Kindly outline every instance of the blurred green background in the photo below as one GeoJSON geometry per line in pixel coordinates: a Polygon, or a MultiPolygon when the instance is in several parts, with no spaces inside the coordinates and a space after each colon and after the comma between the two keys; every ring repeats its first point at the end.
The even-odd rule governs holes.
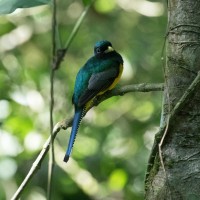
{"type": "MultiPolygon", "coordinates": [[[[142,200],[144,193],[144,179],[148,158],[154,137],[159,125],[162,99],[162,92],[152,92],[148,93],[130,93],[120,97],[113,97],[90,111],[82,122],[73,150],[73,155],[68,164],[63,163],[63,158],[68,142],[70,130],[60,132],[55,141],[56,164],[55,169],[52,195],[52,199],[59,200],[65,199],[70,200],[142,200]]],[[[18,9],[12,14],[0,16],[0,160],[0,200],[10,199],[26,175],[49,135],[49,105],[50,99],[49,95],[50,83],[49,79],[51,60],[51,6],[40,6],[35,8],[18,9]]],[[[55,77],[55,96],[54,119],[55,123],[73,115],[71,100],[76,73],[79,69],[93,53],[94,43],[99,40],[106,39],[112,42],[113,46],[124,58],[124,73],[119,85],[143,83],[156,83],[163,82],[162,63],[161,57],[164,40],[166,23],[165,3],[161,1],[131,0],[97,0],[85,19],[55,77]]],[[[61,39],[64,45],[77,19],[85,7],[81,0],[59,1],[58,3],[58,21],[61,39]]],[[[46,158],[37,174],[31,180],[21,198],[27,200],[42,200],[46,198],[48,163],[48,158],[46,158]]]]}

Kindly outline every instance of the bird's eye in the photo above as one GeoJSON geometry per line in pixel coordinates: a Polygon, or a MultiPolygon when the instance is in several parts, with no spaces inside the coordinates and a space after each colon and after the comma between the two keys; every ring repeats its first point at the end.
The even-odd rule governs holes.
{"type": "Polygon", "coordinates": [[[101,49],[100,48],[96,48],[96,52],[99,53],[101,52],[101,49]]]}

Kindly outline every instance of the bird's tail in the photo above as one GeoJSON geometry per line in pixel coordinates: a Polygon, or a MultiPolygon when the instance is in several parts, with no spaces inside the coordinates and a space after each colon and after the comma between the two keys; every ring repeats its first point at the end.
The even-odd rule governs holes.
{"type": "Polygon", "coordinates": [[[84,109],[79,109],[81,110],[75,111],[75,113],[73,121],[71,133],[69,141],[67,150],[64,158],[64,162],[67,162],[69,159],[73,146],[73,145],[75,141],[78,130],[82,117],[83,117],[84,109]]]}

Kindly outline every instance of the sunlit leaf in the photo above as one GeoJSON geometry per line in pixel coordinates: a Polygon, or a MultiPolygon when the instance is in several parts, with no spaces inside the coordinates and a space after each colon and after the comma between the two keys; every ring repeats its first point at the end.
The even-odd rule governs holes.
{"type": "Polygon", "coordinates": [[[95,3],[95,7],[98,12],[100,12],[105,13],[110,12],[115,8],[116,4],[117,3],[113,0],[108,1],[106,0],[97,0],[95,3]]]}
{"type": "Polygon", "coordinates": [[[122,190],[125,185],[127,181],[127,175],[125,171],[121,169],[117,169],[115,170],[114,170],[109,178],[109,185],[112,190],[117,191],[118,191],[122,190]]]}

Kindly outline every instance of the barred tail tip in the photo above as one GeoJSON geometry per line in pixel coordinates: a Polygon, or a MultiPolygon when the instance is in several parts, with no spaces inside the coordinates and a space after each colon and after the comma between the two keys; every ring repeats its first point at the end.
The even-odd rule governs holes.
{"type": "Polygon", "coordinates": [[[65,154],[65,156],[63,160],[63,161],[67,163],[69,159],[69,155],[65,154]]]}

